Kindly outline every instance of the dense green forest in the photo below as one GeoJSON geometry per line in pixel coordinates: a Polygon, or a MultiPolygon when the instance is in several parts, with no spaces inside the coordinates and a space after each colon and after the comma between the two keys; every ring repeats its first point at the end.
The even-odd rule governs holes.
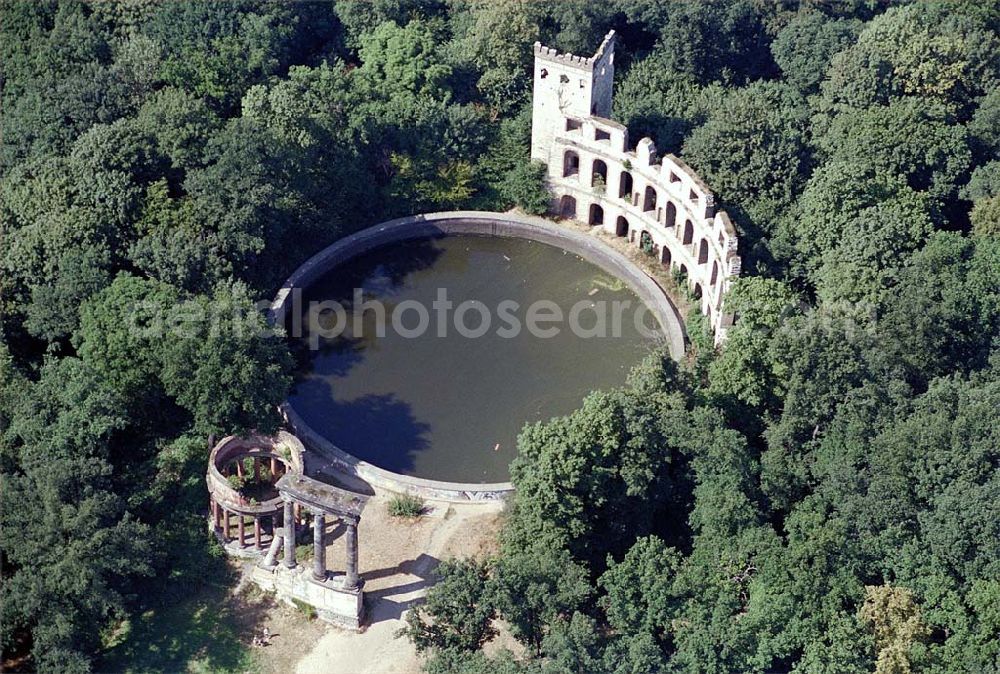
{"type": "Polygon", "coordinates": [[[352,231],[395,215],[455,208],[540,209],[540,172],[528,162],[532,42],[590,54],[611,27],[621,34],[614,114],[637,138],[652,135],[660,151],[680,153],[710,184],[740,230],[745,273],[727,300],[739,318],[724,348],[679,365],[653,354],[620,390],[593,393],[571,416],[524,428],[512,472],[517,489],[496,559],[446,562],[424,608],[411,612],[407,631],[436,672],[831,672],[999,672],[1000,645],[1000,5],[978,0],[889,3],[876,0],[633,0],[537,2],[518,0],[339,0],[324,2],[43,1],[0,2],[0,332],[0,499],[3,655],[44,671],[98,671],[111,634],[128,619],[207,583],[204,474],[207,436],[278,426],[275,407],[290,387],[293,358],[283,340],[262,336],[260,307],[291,270],[323,246],[352,231]],[[521,656],[482,653],[499,618],[524,647],[521,656]],[[174,312],[204,318],[184,331],[142,330],[174,312]]]}

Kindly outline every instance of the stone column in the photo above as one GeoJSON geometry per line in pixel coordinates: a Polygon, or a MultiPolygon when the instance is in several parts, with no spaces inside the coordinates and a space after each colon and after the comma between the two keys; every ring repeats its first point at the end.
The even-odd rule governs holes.
{"type": "Polygon", "coordinates": [[[238,529],[239,547],[245,547],[245,526],[244,517],[242,513],[236,513],[238,524],[238,529]]]}
{"type": "Polygon", "coordinates": [[[284,520],[284,563],[286,567],[290,569],[296,567],[295,556],[295,521],[293,505],[291,501],[285,501],[283,514],[284,520]]]}
{"type": "Polygon", "coordinates": [[[314,561],[313,578],[319,581],[324,581],[326,578],[325,547],[324,540],[325,518],[323,513],[315,510],[313,514],[314,538],[314,561]]]}
{"type": "Polygon", "coordinates": [[[276,458],[272,457],[270,459],[270,468],[272,479],[276,481],[277,477],[277,462],[276,458]]]}
{"type": "Polygon", "coordinates": [[[346,533],[347,561],[345,584],[348,589],[354,589],[359,586],[358,567],[358,555],[357,522],[352,522],[348,521],[346,533]]]}
{"type": "Polygon", "coordinates": [[[259,515],[254,515],[254,540],[256,549],[261,549],[261,524],[259,515]]]}

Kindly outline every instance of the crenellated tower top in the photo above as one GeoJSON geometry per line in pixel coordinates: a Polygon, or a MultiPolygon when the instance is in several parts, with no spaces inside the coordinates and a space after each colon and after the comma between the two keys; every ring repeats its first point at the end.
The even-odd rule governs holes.
{"type": "Polygon", "coordinates": [[[545,46],[538,42],[534,42],[534,52],[536,59],[541,59],[572,67],[579,68],[583,70],[592,71],[596,65],[604,65],[605,56],[613,56],[615,37],[615,31],[611,30],[606,36],[592,57],[587,57],[566,53],[559,53],[556,49],[545,46]]]}
{"type": "Polygon", "coordinates": [[[536,42],[534,46],[535,61],[534,66],[532,142],[532,158],[548,162],[547,154],[555,133],[565,117],[584,118],[591,116],[610,118],[614,73],[614,55],[616,35],[612,29],[606,36],[593,56],[587,57],[561,52],[536,42]]]}

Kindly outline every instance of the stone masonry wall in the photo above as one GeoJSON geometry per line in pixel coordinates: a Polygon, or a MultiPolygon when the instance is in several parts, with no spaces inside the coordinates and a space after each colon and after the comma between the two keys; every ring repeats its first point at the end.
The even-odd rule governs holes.
{"type": "Polygon", "coordinates": [[[658,158],[653,140],[644,137],[632,148],[626,127],[609,119],[611,104],[615,34],[610,32],[592,59],[562,54],[536,43],[532,138],[532,159],[546,163],[548,185],[553,195],[551,210],[564,217],[574,218],[623,237],[653,254],[663,265],[683,272],[701,310],[709,319],[717,343],[723,341],[733,317],[723,313],[723,297],[741,270],[737,234],[726,212],[715,210],[715,198],[710,188],[679,158],[671,154],[658,158]]]}

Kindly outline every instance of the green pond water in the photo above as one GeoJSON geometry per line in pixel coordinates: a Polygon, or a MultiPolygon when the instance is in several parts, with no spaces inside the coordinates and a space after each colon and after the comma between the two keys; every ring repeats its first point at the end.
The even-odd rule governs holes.
{"type": "MultiPolygon", "coordinates": [[[[509,464],[516,454],[516,437],[524,425],[574,411],[589,391],[622,385],[628,373],[662,338],[649,334],[659,329],[656,320],[626,284],[578,256],[549,245],[522,239],[452,234],[443,238],[411,240],[376,249],[339,266],[304,291],[302,304],[334,299],[346,308],[346,330],[340,336],[315,340],[310,350],[308,332],[300,337],[304,363],[289,401],[310,426],[348,453],[393,472],[439,480],[466,482],[501,482],[509,479],[509,464]],[[491,314],[490,328],[481,336],[464,336],[455,327],[456,307],[473,300],[491,314]],[[555,337],[535,336],[527,329],[528,307],[540,300],[552,301],[562,310],[563,322],[535,323],[539,329],[559,328],[555,337]],[[379,300],[386,310],[385,336],[376,336],[377,311],[367,309],[355,333],[351,314],[355,288],[362,288],[365,301],[379,300]],[[433,304],[443,290],[453,305],[440,332],[439,315],[433,304]],[[569,318],[572,306],[583,301],[577,323],[586,332],[574,335],[569,318]],[[427,331],[415,337],[422,319],[412,300],[427,308],[427,331]],[[392,311],[408,307],[398,315],[403,334],[392,328],[392,311]],[[622,307],[619,334],[615,336],[614,306],[622,307]],[[597,311],[606,317],[602,336],[593,336],[599,327],[597,311]],[[500,314],[520,321],[519,332],[500,314]],[[635,326],[637,309],[645,330],[635,326]],[[507,300],[506,314],[499,308],[507,300]]],[[[483,331],[481,311],[467,310],[462,324],[475,335],[483,331]]],[[[314,321],[327,330],[337,325],[337,315],[328,311],[314,321]]],[[[303,311],[303,326],[311,323],[303,311]]]]}

